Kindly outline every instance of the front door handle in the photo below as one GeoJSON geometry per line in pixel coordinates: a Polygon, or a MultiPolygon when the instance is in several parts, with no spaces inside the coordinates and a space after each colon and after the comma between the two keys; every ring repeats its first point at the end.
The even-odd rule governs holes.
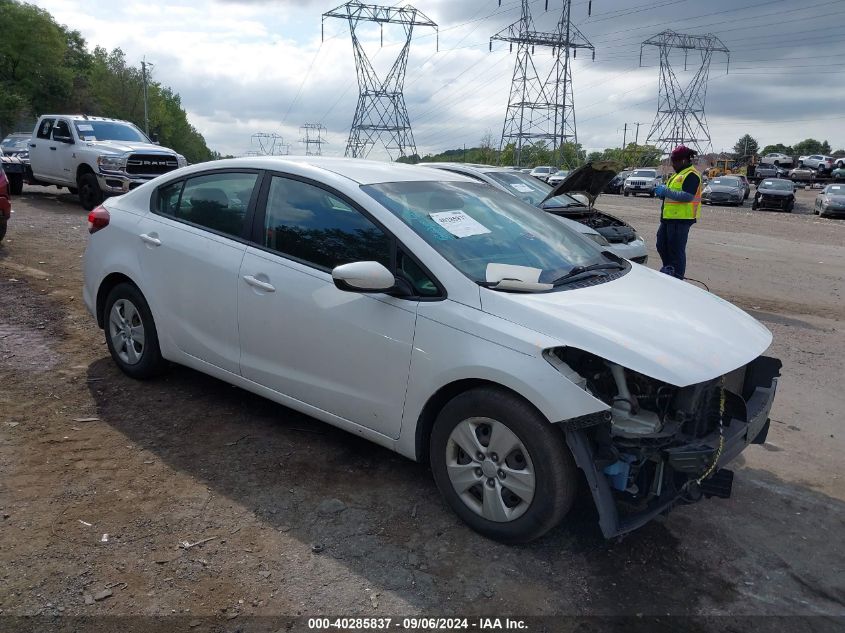
{"type": "Polygon", "coordinates": [[[254,277],[246,274],[243,278],[249,285],[267,292],[275,292],[275,287],[269,283],[260,280],[254,277]]]}
{"type": "Polygon", "coordinates": [[[139,236],[141,240],[151,245],[156,246],[161,246],[161,241],[157,238],[151,235],[145,234],[140,234],[139,236]]]}

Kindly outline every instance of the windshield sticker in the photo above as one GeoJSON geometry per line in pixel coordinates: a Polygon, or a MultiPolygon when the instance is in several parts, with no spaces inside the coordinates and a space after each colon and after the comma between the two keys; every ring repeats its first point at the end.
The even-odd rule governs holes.
{"type": "Polygon", "coordinates": [[[773,182],[771,181],[764,181],[763,186],[772,186],[773,184],[773,182]]]}
{"type": "Polygon", "coordinates": [[[495,263],[488,263],[486,270],[486,281],[492,283],[499,282],[503,280],[514,280],[526,283],[537,283],[543,270],[536,268],[518,265],[495,263]]]}
{"type": "Polygon", "coordinates": [[[510,186],[515,190],[524,193],[532,193],[531,187],[523,183],[514,183],[510,186]]]}
{"type": "Polygon", "coordinates": [[[429,215],[434,221],[453,235],[459,238],[491,233],[491,231],[459,209],[453,211],[447,211],[431,213],[429,215]]]}
{"type": "Polygon", "coordinates": [[[79,131],[93,131],[93,126],[89,124],[77,124],[77,127],[79,131]]]}
{"type": "Polygon", "coordinates": [[[831,188],[831,190],[836,191],[840,190],[842,187],[839,185],[832,185],[831,188]]]}

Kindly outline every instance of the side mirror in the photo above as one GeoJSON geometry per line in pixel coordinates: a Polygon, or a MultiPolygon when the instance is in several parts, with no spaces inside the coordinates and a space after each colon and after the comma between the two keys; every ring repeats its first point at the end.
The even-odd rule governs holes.
{"type": "Polygon", "coordinates": [[[396,284],[396,280],[391,272],[380,263],[373,261],[361,261],[337,266],[332,271],[332,278],[337,288],[345,291],[371,293],[382,293],[391,291],[396,284]]]}
{"type": "Polygon", "coordinates": [[[159,138],[157,134],[154,133],[150,135],[150,138],[153,144],[159,145],[159,138]]]}
{"type": "Polygon", "coordinates": [[[70,136],[64,136],[54,135],[52,140],[59,142],[67,144],[74,144],[74,139],[70,136]]]}

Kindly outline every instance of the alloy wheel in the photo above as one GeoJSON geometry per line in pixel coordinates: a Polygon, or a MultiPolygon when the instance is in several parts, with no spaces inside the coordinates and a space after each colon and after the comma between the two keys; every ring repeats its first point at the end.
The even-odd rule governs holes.
{"type": "Polygon", "coordinates": [[[145,331],[139,310],[132,302],[126,299],[119,299],[112,306],[109,317],[109,334],[113,348],[120,359],[128,365],[134,365],[140,362],[143,356],[145,340],[145,331]]]}
{"type": "Polygon", "coordinates": [[[515,520],[526,512],[534,497],[536,486],[534,465],[526,448],[513,431],[500,421],[484,417],[463,419],[452,431],[446,444],[446,463],[449,480],[462,502],[475,513],[493,522],[507,522],[515,520]]]}

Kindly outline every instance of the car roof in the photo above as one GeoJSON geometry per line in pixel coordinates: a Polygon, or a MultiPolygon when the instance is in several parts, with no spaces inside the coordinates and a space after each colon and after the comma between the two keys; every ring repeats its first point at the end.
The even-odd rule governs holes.
{"type": "Polygon", "coordinates": [[[428,162],[426,163],[420,163],[418,167],[425,167],[437,169],[448,169],[463,170],[472,173],[476,172],[483,173],[496,172],[519,173],[521,172],[508,168],[482,164],[445,162],[428,162]]]}
{"type": "Polygon", "coordinates": [[[306,156],[265,156],[236,158],[197,164],[195,172],[212,168],[216,169],[233,168],[277,169],[283,170],[289,167],[304,166],[331,173],[347,178],[361,185],[389,182],[422,181],[455,181],[462,182],[473,181],[469,177],[442,170],[437,170],[423,166],[402,164],[353,158],[306,156]]]}

